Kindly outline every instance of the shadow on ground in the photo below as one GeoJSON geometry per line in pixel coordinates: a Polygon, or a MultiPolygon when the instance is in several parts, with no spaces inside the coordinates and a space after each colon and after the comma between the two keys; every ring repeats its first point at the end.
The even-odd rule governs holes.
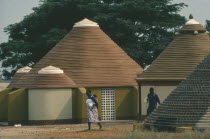
{"type": "Polygon", "coordinates": [[[102,129],[90,129],[92,130],[84,129],[86,130],[76,131],[76,133],[88,132],[97,131],[106,131],[102,129]]]}

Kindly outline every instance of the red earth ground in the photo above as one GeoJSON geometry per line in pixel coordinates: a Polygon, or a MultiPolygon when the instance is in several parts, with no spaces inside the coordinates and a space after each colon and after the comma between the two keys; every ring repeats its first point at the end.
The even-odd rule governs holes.
{"type": "Polygon", "coordinates": [[[30,137],[30,136],[35,137],[45,137],[50,138],[48,137],[59,138],[108,138],[112,138],[126,136],[130,135],[133,129],[133,122],[131,123],[103,123],[103,127],[100,131],[96,124],[92,124],[92,130],[87,130],[87,124],[83,124],[63,125],[55,125],[35,126],[23,126],[19,127],[7,126],[0,126],[0,138],[3,137],[30,137]]]}

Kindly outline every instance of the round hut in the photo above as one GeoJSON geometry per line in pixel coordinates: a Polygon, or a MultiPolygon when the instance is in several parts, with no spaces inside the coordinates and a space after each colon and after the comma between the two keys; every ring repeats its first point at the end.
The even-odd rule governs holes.
{"type": "Polygon", "coordinates": [[[177,127],[191,127],[194,129],[201,129],[210,128],[210,113],[209,115],[210,107],[210,103],[209,105],[210,97],[210,87],[209,89],[210,83],[210,54],[208,54],[208,56],[199,64],[198,65],[188,77],[180,83],[176,89],[170,93],[170,94],[158,108],[145,120],[145,125],[155,127],[161,129],[174,129],[177,127]]]}
{"type": "MultiPolygon", "coordinates": [[[[91,89],[92,93],[98,95],[99,105],[99,117],[103,120],[128,120],[137,119],[137,115],[138,111],[137,107],[138,99],[138,89],[136,79],[136,77],[144,70],[133,60],[115,43],[101,30],[98,24],[87,19],[84,19],[74,25],[71,31],[53,48],[37,63],[33,67],[33,68],[24,78],[20,78],[17,83],[11,83],[9,87],[14,88],[26,88],[29,94],[29,115],[25,115],[28,119],[29,123],[43,123],[43,124],[52,122],[63,123],[63,119],[68,118],[69,122],[65,123],[80,123],[86,121],[86,114],[85,99],[86,101],[85,89],[91,89]],[[65,99],[65,101],[71,97],[71,89],[72,91],[72,120],[69,112],[66,116],[58,115],[62,107],[56,106],[58,103],[62,103],[55,99],[58,98],[65,99]],[[50,65],[61,68],[65,73],[59,74],[41,74],[44,73],[48,73],[45,68],[50,65]],[[58,107],[58,109],[51,109],[52,105],[58,107]],[[36,109],[39,105],[40,110],[36,109]],[[64,98],[65,95],[70,95],[64,98]]],[[[65,108],[63,104],[63,109],[70,109],[71,105],[65,108]]]]}
{"type": "Polygon", "coordinates": [[[29,121],[32,125],[35,119],[36,123],[41,122],[38,124],[41,124],[43,119],[44,120],[46,124],[50,122],[51,124],[56,122],[58,120],[65,122],[72,119],[72,88],[74,88],[76,84],[64,73],[64,71],[59,68],[52,66],[47,66],[47,67],[40,69],[37,74],[36,80],[32,86],[28,90],[28,103],[29,117],[29,121]]]}
{"type": "Polygon", "coordinates": [[[200,62],[207,56],[210,51],[210,42],[209,35],[206,29],[198,22],[191,17],[186,23],[176,34],[174,39],[149,67],[142,74],[141,73],[137,79],[139,85],[140,91],[140,96],[139,100],[141,101],[139,108],[141,120],[144,120],[146,117],[147,105],[143,102],[149,92],[149,88],[153,87],[155,92],[159,95],[161,101],[164,101],[167,97],[179,84],[182,80],[186,79],[189,75],[200,62]]]}

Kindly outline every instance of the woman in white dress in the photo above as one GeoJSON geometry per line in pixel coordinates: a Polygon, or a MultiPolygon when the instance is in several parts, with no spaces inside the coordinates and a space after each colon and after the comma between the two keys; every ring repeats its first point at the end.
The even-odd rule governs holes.
{"type": "Polygon", "coordinates": [[[102,127],[102,126],[99,121],[98,118],[98,103],[93,95],[91,95],[91,90],[87,90],[86,93],[86,94],[88,97],[86,101],[87,108],[87,112],[88,128],[90,131],[91,127],[91,123],[97,123],[99,125],[99,129],[103,128],[102,127]]]}

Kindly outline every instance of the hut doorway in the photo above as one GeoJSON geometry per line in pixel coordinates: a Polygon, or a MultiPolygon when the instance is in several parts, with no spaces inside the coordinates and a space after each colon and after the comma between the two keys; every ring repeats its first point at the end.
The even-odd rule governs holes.
{"type": "Polygon", "coordinates": [[[116,116],[115,103],[115,89],[113,88],[102,88],[101,97],[101,113],[102,111],[101,115],[102,115],[101,117],[103,121],[105,121],[116,120],[116,116]]]}

